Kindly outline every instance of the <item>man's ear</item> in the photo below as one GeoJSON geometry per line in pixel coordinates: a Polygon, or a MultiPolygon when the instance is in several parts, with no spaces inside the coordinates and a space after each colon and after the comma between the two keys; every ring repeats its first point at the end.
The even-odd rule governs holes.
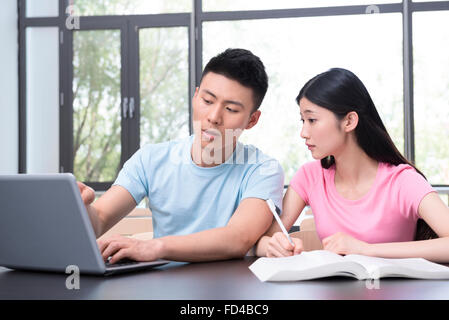
{"type": "Polygon", "coordinates": [[[192,107],[195,107],[197,98],[198,98],[199,88],[200,87],[196,87],[194,94],[192,98],[192,107]]]}
{"type": "Polygon", "coordinates": [[[343,121],[343,128],[345,132],[349,132],[353,131],[357,127],[359,119],[357,112],[353,111],[351,111],[346,115],[344,120],[343,121]]]}
{"type": "Polygon", "coordinates": [[[258,110],[254,112],[250,115],[250,120],[248,124],[245,129],[250,129],[256,125],[260,117],[262,111],[258,110]]]}

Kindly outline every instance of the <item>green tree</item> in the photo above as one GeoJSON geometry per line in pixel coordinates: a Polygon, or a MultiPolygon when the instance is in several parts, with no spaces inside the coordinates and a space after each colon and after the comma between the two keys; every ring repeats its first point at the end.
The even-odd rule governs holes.
{"type": "Polygon", "coordinates": [[[120,160],[120,64],[120,32],[116,30],[102,30],[98,31],[77,31],[74,35],[74,58],[73,62],[74,74],[73,85],[74,99],[73,108],[74,130],[73,134],[74,140],[73,150],[74,154],[74,171],[78,179],[85,181],[107,181],[112,180],[118,167],[120,160]]]}

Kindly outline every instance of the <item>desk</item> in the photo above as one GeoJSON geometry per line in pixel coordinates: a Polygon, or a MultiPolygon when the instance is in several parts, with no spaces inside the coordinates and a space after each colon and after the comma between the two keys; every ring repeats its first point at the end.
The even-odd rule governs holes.
{"type": "Polygon", "coordinates": [[[260,282],[247,267],[255,261],[256,257],[245,257],[245,259],[202,263],[181,263],[175,262],[159,267],[155,270],[104,277],[80,275],[80,290],[68,290],[65,286],[67,275],[61,274],[15,271],[0,267],[0,300],[9,299],[108,299],[126,300],[133,299],[196,300],[238,300],[345,299],[367,300],[372,299],[424,299],[449,299],[449,280],[425,280],[392,278],[379,280],[379,289],[368,289],[365,281],[360,281],[350,278],[337,277],[299,282],[260,282]]]}

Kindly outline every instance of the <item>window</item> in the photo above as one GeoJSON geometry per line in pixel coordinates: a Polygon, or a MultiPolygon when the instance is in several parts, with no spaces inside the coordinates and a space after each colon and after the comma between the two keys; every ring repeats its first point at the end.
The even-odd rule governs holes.
{"type": "Polygon", "coordinates": [[[449,94],[449,10],[439,12],[418,12],[413,15],[414,70],[415,116],[415,140],[416,164],[432,184],[449,184],[449,110],[448,106],[449,94]]]}
{"type": "Polygon", "coordinates": [[[58,0],[38,0],[40,1],[32,0],[26,0],[26,17],[57,17],[59,14],[59,9],[58,0]]]}
{"type": "Polygon", "coordinates": [[[26,95],[27,107],[26,112],[28,116],[26,124],[27,144],[27,173],[33,173],[59,172],[59,143],[58,139],[59,123],[59,90],[58,86],[59,80],[58,34],[58,28],[54,27],[30,27],[26,29],[27,48],[26,73],[26,95]],[[41,80],[46,78],[46,82],[41,80]]]}
{"type": "Polygon", "coordinates": [[[189,105],[188,42],[188,31],[186,27],[179,27],[175,28],[149,28],[139,29],[140,91],[141,118],[140,123],[140,146],[150,143],[156,143],[189,136],[189,105]]]}
{"type": "Polygon", "coordinates": [[[152,1],[144,0],[99,0],[94,1],[82,0],[73,0],[74,4],[73,9],[76,15],[85,16],[116,15],[156,14],[167,13],[191,12],[192,8],[192,0],[150,0],[152,1]]]}
{"type": "Polygon", "coordinates": [[[93,30],[89,31],[75,31],[73,38],[73,149],[74,165],[73,172],[78,181],[96,182],[113,181],[120,170],[121,143],[121,119],[120,115],[121,95],[121,64],[120,41],[120,30],[93,30]]]}
{"type": "Polygon", "coordinates": [[[364,0],[279,1],[157,0],[90,0],[40,1],[19,0],[20,77],[19,172],[73,172],[79,180],[87,182],[98,191],[108,189],[126,160],[143,145],[184,137],[191,133],[191,100],[194,86],[198,85],[203,64],[219,52],[229,47],[245,47],[261,57],[270,78],[269,89],[261,109],[262,115],[258,125],[242,135],[242,141],[253,144],[280,161],[285,171],[287,184],[299,166],[311,158],[300,137],[300,120],[295,98],[305,81],[318,73],[333,67],[343,67],[355,72],[366,85],[390,134],[399,150],[410,157],[434,185],[449,185],[448,95],[449,17],[449,1],[413,1],[385,0],[375,1],[380,14],[365,14],[372,2],[364,0]],[[68,28],[66,21],[70,13],[79,17],[79,27],[68,28]],[[42,145],[50,146],[49,153],[42,154],[42,145]],[[412,28],[408,30],[407,18],[412,16],[412,28]],[[406,81],[408,73],[412,75],[412,81],[406,81]],[[409,45],[413,45],[409,60],[409,45]]]}
{"type": "Polygon", "coordinates": [[[235,21],[203,22],[203,65],[213,56],[229,47],[246,47],[261,58],[265,65],[269,78],[269,89],[261,108],[262,114],[258,124],[253,128],[244,132],[241,140],[255,145],[267,153],[279,160],[285,171],[285,180],[287,184],[301,164],[312,159],[300,135],[300,122],[299,109],[295,100],[301,87],[312,77],[333,67],[347,68],[360,77],[367,87],[391,136],[399,149],[403,150],[402,52],[401,14],[384,14],[380,15],[356,15],[346,16],[235,21]]]}
{"type": "MultiPolygon", "coordinates": [[[[357,5],[372,5],[373,1],[368,0],[303,0],[299,1],[295,0],[279,0],[275,1],[271,0],[248,0],[244,1],[238,0],[228,0],[224,1],[220,0],[203,0],[203,11],[227,11],[250,10],[286,9],[320,7],[340,6],[357,5]]],[[[400,2],[399,0],[381,0],[379,1],[374,1],[376,4],[400,2]]]]}
{"type": "Polygon", "coordinates": [[[66,137],[62,137],[66,153],[73,153],[73,167],[68,160],[66,167],[68,171],[73,171],[77,179],[84,182],[98,190],[105,190],[113,183],[124,163],[142,146],[147,143],[155,143],[188,136],[190,127],[189,78],[189,26],[190,18],[187,14],[153,15],[144,18],[133,15],[108,16],[100,18],[88,14],[114,14],[114,12],[136,13],[157,12],[156,7],[164,12],[183,7],[181,2],[164,2],[122,1],[96,2],[78,0],[74,12],[88,15],[81,17],[79,30],[74,29],[71,33],[73,40],[67,44],[73,53],[73,62],[70,66],[73,72],[71,80],[73,113],[68,116],[68,125],[73,125],[73,134],[72,141],[66,137]]]}

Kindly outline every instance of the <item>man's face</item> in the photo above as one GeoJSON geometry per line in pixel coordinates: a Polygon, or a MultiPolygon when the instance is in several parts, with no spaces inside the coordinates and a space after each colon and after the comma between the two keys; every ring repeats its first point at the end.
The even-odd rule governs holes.
{"type": "Polygon", "coordinates": [[[201,149],[217,149],[234,148],[236,142],[243,130],[252,128],[257,122],[260,115],[260,111],[253,112],[254,106],[253,92],[250,88],[243,86],[238,82],[216,73],[208,72],[203,78],[199,88],[196,89],[192,102],[193,108],[193,119],[195,139],[200,139],[201,145],[201,149]]]}

